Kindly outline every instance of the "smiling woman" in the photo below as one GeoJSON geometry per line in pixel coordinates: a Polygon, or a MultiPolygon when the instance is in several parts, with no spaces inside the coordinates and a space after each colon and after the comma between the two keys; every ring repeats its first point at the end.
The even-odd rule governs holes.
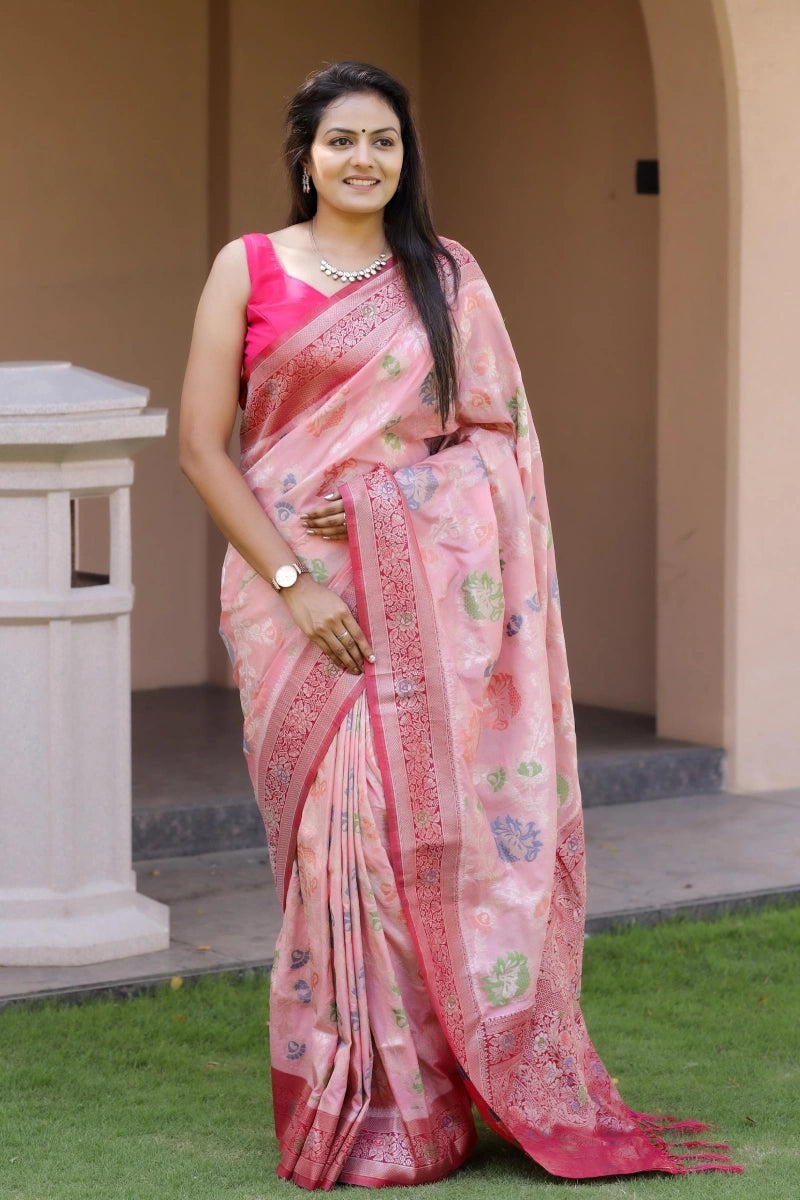
{"type": "Polygon", "coordinates": [[[468,251],[435,235],[428,205],[421,157],[405,88],[376,67],[343,62],[309,78],[289,106],[286,158],[293,201],[288,225],[272,234],[250,234],[221,250],[200,302],[183,392],[180,461],[230,541],[222,582],[222,632],[231,652],[244,713],[245,751],[285,912],[271,980],[271,1051],[280,1175],[304,1187],[330,1189],[336,1181],[376,1186],[431,1182],[454,1171],[474,1146],[473,1102],[490,1125],[554,1174],[577,1178],[638,1172],[734,1169],[700,1141],[668,1145],[665,1130],[704,1128],[636,1113],[624,1104],[588,1037],[579,1004],[585,898],[584,851],[573,717],[541,457],[513,350],[488,284],[468,251]],[[243,404],[240,470],[226,456],[238,400],[243,404]]]}

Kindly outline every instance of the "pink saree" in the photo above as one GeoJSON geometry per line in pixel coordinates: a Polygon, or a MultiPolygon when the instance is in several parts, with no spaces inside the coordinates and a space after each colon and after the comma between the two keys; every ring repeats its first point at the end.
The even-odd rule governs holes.
{"type": "Polygon", "coordinates": [[[554,1175],[579,1178],[639,1172],[734,1169],[706,1143],[665,1141],[666,1130],[698,1131],[703,1126],[632,1112],[622,1101],[588,1037],[579,1004],[585,901],[584,849],[572,708],[541,459],[512,348],[488,286],[468,252],[451,243],[463,273],[456,303],[460,376],[459,405],[444,434],[432,403],[428,341],[394,268],[345,289],[256,363],[250,377],[242,430],[241,470],[265,510],[315,576],[346,598],[372,643],[377,662],[358,678],[338,670],[298,632],[275,591],[230,548],[224,566],[222,631],[231,652],[244,711],[245,750],[285,911],[271,982],[271,1055],[281,1176],[310,1189],[330,1189],[336,1181],[374,1186],[416,1184],[443,1178],[462,1162],[474,1144],[473,1102],[488,1123],[554,1175]],[[349,542],[327,542],[307,535],[299,518],[335,486],[346,501],[349,542]]]}

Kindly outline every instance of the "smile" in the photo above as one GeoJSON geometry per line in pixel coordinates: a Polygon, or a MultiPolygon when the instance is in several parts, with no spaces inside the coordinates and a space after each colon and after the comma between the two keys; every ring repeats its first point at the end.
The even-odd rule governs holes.
{"type": "Polygon", "coordinates": [[[376,179],[352,178],[344,179],[344,183],[348,186],[364,189],[368,189],[377,185],[379,181],[376,179]]]}

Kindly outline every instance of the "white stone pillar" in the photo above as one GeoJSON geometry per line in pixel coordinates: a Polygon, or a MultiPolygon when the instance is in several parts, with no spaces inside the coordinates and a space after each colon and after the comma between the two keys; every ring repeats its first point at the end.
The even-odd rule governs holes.
{"type": "Polygon", "coordinates": [[[0,364],[0,818],[0,965],[79,965],[164,949],[169,945],[169,908],[137,894],[131,863],[130,618],[132,603],[129,491],[133,478],[133,454],[166,431],[166,412],[146,409],[148,391],[63,363],[0,364]],[[79,580],[74,570],[74,506],[83,497],[108,497],[110,537],[108,579],[79,580]]]}

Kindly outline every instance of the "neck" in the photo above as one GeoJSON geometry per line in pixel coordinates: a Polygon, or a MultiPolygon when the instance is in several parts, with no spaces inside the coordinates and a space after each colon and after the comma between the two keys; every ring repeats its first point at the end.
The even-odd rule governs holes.
{"type": "Polygon", "coordinates": [[[366,214],[348,214],[320,205],[313,219],[313,231],[316,242],[324,256],[346,257],[350,260],[373,259],[384,250],[386,243],[382,211],[366,214]]]}

